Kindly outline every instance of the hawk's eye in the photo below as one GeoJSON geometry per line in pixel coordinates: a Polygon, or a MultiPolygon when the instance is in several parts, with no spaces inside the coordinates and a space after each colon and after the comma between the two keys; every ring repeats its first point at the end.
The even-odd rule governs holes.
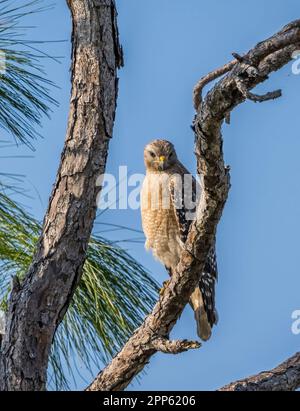
{"type": "Polygon", "coordinates": [[[155,158],[156,156],[154,152],[151,151],[149,152],[152,158],[155,158]]]}

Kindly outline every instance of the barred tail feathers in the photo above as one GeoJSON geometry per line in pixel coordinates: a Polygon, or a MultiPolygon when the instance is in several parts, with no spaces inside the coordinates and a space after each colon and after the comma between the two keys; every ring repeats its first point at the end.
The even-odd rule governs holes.
{"type": "Polygon", "coordinates": [[[205,310],[202,296],[199,287],[197,287],[194,291],[190,298],[190,303],[193,309],[197,327],[197,333],[201,340],[206,341],[210,338],[212,328],[208,320],[208,318],[205,310]]]}

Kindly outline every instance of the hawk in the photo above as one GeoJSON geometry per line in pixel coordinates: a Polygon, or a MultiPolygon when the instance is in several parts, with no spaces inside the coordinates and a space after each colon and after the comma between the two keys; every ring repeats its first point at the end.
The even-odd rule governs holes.
{"type": "MultiPolygon", "coordinates": [[[[179,261],[181,253],[187,238],[190,226],[194,218],[198,199],[198,185],[195,179],[178,160],[173,144],[165,140],[154,140],[144,148],[144,159],[146,170],[146,176],[143,183],[141,193],[141,210],[143,230],[146,238],[145,247],[152,250],[154,257],[164,264],[171,276],[179,261]]],[[[217,314],[215,308],[215,285],[217,278],[217,268],[215,246],[213,246],[209,253],[204,269],[200,277],[199,284],[190,297],[190,304],[193,308],[199,337],[205,341],[210,338],[213,325],[217,323],[217,314]]]]}

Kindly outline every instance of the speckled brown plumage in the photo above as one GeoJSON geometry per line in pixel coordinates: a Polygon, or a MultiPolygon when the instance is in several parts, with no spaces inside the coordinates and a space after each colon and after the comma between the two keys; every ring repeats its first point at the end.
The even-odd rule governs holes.
{"type": "MultiPolygon", "coordinates": [[[[165,140],[155,140],[145,147],[144,155],[146,174],[141,193],[141,208],[143,229],[146,237],[145,247],[153,252],[154,257],[164,264],[170,273],[176,268],[187,237],[190,225],[193,220],[198,200],[197,185],[196,181],[178,159],[173,144],[165,140]]],[[[217,321],[214,292],[217,270],[215,252],[213,247],[208,257],[205,269],[200,278],[199,285],[192,294],[190,301],[195,313],[198,334],[203,340],[207,340],[211,334],[211,328],[217,321]]]]}

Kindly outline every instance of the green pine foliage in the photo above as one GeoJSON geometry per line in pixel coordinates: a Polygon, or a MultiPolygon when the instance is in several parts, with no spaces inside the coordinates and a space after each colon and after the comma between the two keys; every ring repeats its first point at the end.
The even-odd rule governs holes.
{"type": "MultiPolygon", "coordinates": [[[[90,242],[81,280],[63,322],[57,330],[53,344],[50,361],[50,378],[51,386],[57,389],[69,389],[68,372],[72,377],[74,365],[77,369],[82,362],[92,372],[93,366],[99,367],[109,361],[116,352],[120,349],[127,339],[140,324],[147,313],[151,310],[157,295],[158,285],[148,274],[126,251],[95,235],[90,242]]],[[[28,269],[41,231],[41,224],[1,191],[0,194],[0,293],[1,309],[6,310],[12,276],[16,275],[22,280],[28,269]]]]}

